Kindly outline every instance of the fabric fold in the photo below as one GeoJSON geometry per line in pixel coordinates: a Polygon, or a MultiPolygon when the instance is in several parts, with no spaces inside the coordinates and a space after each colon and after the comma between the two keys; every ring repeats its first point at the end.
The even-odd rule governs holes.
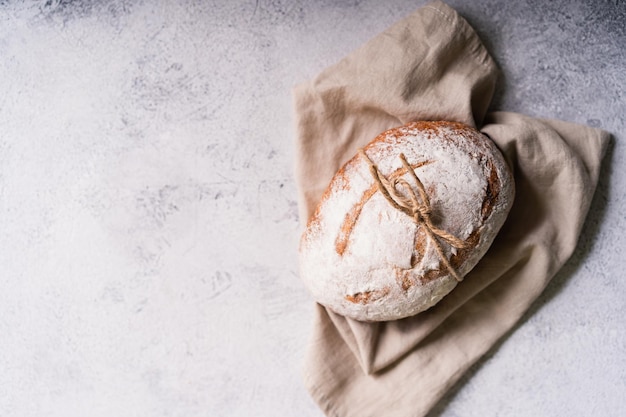
{"type": "Polygon", "coordinates": [[[486,113],[493,94],[497,73],[495,64],[470,26],[451,8],[438,1],[421,8],[310,81],[294,89],[297,137],[296,173],[301,219],[306,222],[335,171],[361,147],[382,131],[412,120],[452,120],[476,126],[499,147],[514,173],[516,192],[515,202],[506,222],[486,255],[455,289],[433,308],[407,319],[378,323],[365,323],[346,318],[317,305],[311,342],[305,359],[304,381],[312,396],[328,416],[423,416],[468,369],[514,326],[574,251],[598,180],[601,162],[610,136],[601,130],[560,121],[539,119],[509,112],[486,113]]]}
{"type": "Polygon", "coordinates": [[[377,36],[336,64],[323,71],[310,82],[300,84],[293,89],[297,136],[295,177],[299,185],[299,211],[302,219],[307,219],[317,203],[319,197],[336,171],[358,148],[372,139],[380,132],[413,120],[445,120],[461,122],[473,126],[482,123],[493,94],[497,77],[497,67],[468,23],[449,7],[438,1],[420,9],[377,36]]]}

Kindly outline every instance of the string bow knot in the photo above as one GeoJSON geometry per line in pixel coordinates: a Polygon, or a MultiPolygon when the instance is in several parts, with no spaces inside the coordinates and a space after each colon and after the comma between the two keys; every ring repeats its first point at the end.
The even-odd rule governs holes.
{"type": "Polygon", "coordinates": [[[444,241],[451,246],[460,249],[467,248],[469,244],[450,233],[435,226],[431,219],[432,211],[430,200],[423,184],[403,154],[399,155],[403,165],[417,185],[417,192],[404,178],[398,178],[390,182],[379,170],[367,155],[364,150],[360,148],[359,153],[368,163],[372,176],[377,184],[378,189],[388,202],[395,208],[411,217],[417,225],[421,225],[433,243],[442,261],[453,277],[460,282],[462,278],[450,263],[444,252],[440,241],[444,241]]]}

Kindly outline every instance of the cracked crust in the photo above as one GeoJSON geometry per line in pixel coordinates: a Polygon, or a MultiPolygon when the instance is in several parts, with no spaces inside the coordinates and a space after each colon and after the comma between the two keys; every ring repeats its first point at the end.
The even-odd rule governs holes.
{"type": "MultiPolygon", "coordinates": [[[[427,233],[407,215],[393,208],[381,195],[369,172],[368,165],[358,153],[342,167],[332,179],[302,236],[300,247],[300,276],[316,300],[339,314],[365,321],[393,320],[416,314],[432,306],[453,289],[457,283],[441,261],[427,233]]],[[[476,130],[462,124],[449,122],[415,122],[383,132],[363,149],[387,179],[403,178],[412,183],[398,156],[403,153],[426,188],[431,202],[434,224],[465,241],[467,248],[456,249],[443,244],[446,257],[462,277],[470,271],[487,250],[504,221],[512,204],[514,191],[512,176],[502,156],[493,142],[476,130]]]]}

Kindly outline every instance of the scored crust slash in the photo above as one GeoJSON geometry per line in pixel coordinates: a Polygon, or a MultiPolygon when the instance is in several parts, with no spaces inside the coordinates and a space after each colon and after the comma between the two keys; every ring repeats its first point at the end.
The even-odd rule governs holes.
{"type": "Polygon", "coordinates": [[[371,321],[392,320],[414,315],[433,306],[452,290],[476,264],[488,249],[507,216],[514,198],[514,181],[501,153],[490,139],[471,127],[451,122],[414,122],[382,133],[363,148],[337,172],[324,193],[302,236],[300,248],[300,276],[316,300],[337,313],[359,320],[371,321]]]}
{"type": "MultiPolygon", "coordinates": [[[[348,240],[356,222],[358,219],[363,207],[378,190],[378,186],[375,182],[372,186],[363,193],[362,197],[346,215],[335,242],[335,247],[338,254],[342,256],[348,244],[348,240]]],[[[396,180],[407,173],[407,169],[404,167],[397,169],[389,175],[389,180],[396,180]]],[[[411,165],[411,168],[415,169],[432,162],[430,161],[426,161],[411,165]]]]}

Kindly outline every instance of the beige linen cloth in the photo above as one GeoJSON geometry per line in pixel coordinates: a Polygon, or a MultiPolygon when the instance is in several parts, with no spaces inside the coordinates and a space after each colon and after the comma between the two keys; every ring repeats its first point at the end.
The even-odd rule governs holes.
{"type": "Polygon", "coordinates": [[[304,379],[309,392],[328,416],[347,417],[424,416],[467,369],[511,329],[573,252],[597,182],[601,160],[610,136],[601,130],[559,121],[538,119],[508,112],[486,113],[497,77],[497,67],[469,24],[444,3],[437,1],[423,7],[377,36],[335,65],[294,89],[297,141],[296,171],[301,219],[306,222],[333,175],[356,151],[384,130],[415,120],[446,120],[462,122],[477,127],[499,146],[514,173],[516,184],[516,199],[507,221],[487,254],[456,288],[436,306],[415,316],[401,320],[381,323],[365,323],[346,318],[317,305],[313,332],[304,367],[304,379]]]}

